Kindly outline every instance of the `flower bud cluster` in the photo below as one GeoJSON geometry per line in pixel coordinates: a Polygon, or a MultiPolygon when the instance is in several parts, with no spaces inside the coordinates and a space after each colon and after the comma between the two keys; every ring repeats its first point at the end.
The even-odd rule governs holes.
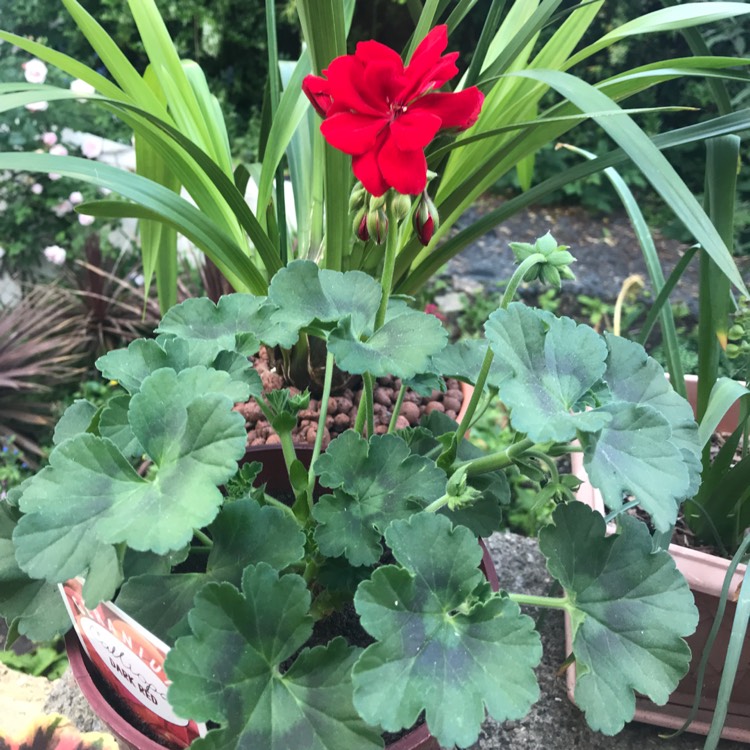
{"type": "Polygon", "coordinates": [[[561,287],[562,279],[575,280],[575,276],[569,267],[575,259],[568,250],[569,246],[559,245],[549,231],[543,236],[538,238],[534,244],[513,242],[509,244],[519,264],[534,254],[540,254],[545,257],[533,265],[524,276],[524,281],[532,281],[537,279],[557,289],[561,287]]]}
{"type": "Polygon", "coordinates": [[[427,246],[439,227],[439,217],[437,209],[425,189],[421,195],[413,216],[413,224],[414,230],[418,238],[422,245],[427,246]]]}
{"type": "Polygon", "coordinates": [[[732,359],[736,359],[742,356],[748,357],[750,354],[750,300],[742,298],[739,303],[738,310],[734,313],[733,322],[727,333],[727,338],[726,353],[728,358],[732,359]]]}
{"type": "MultiPolygon", "coordinates": [[[[387,194],[376,196],[370,195],[359,181],[351,192],[349,203],[349,211],[355,213],[352,228],[354,233],[361,241],[366,242],[372,240],[379,245],[385,242],[388,230],[388,219],[386,209],[387,194]]],[[[411,200],[408,196],[393,192],[391,199],[391,207],[396,221],[402,221],[408,214],[411,208],[411,200]]]]}

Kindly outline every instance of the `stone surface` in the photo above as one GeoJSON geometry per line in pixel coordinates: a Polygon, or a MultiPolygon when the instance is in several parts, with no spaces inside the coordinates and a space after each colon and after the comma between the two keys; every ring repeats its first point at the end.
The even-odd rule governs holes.
{"type": "Polygon", "coordinates": [[[36,718],[44,712],[45,701],[53,688],[53,683],[43,677],[35,677],[12,670],[0,664],[0,738],[18,736],[36,718]]]}

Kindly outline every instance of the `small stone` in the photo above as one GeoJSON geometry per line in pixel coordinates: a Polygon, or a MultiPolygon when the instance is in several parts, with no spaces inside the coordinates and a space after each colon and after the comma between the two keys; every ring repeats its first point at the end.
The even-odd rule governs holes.
{"type": "Polygon", "coordinates": [[[388,426],[383,424],[379,424],[381,425],[376,425],[374,429],[375,434],[380,435],[387,433],[388,426]]]}
{"type": "Polygon", "coordinates": [[[267,437],[266,442],[267,445],[275,445],[281,443],[281,439],[277,433],[272,433],[267,437]]]}
{"type": "Polygon", "coordinates": [[[425,413],[428,414],[432,413],[434,411],[445,412],[445,408],[441,402],[437,401],[432,401],[427,404],[425,409],[425,413]]]}
{"type": "Polygon", "coordinates": [[[419,422],[420,416],[420,410],[418,405],[410,401],[404,401],[402,404],[401,410],[399,418],[404,417],[409,425],[414,426],[419,422]]]}
{"type": "Polygon", "coordinates": [[[328,402],[328,406],[327,410],[329,415],[336,415],[341,409],[339,404],[339,400],[333,397],[329,397],[328,402]]]}
{"type": "Polygon", "coordinates": [[[395,428],[397,430],[407,429],[410,425],[409,421],[403,414],[398,416],[396,421],[395,428]]]}
{"type": "Polygon", "coordinates": [[[383,387],[379,387],[374,389],[373,395],[373,399],[375,403],[381,405],[389,407],[392,403],[391,396],[391,392],[387,389],[383,387]]]}
{"type": "Polygon", "coordinates": [[[284,385],[283,379],[279,374],[270,372],[262,372],[260,375],[263,387],[265,391],[276,390],[281,389],[284,385]]]}
{"type": "Polygon", "coordinates": [[[255,446],[264,445],[266,444],[266,440],[263,438],[256,438],[251,442],[251,446],[255,446]]]}
{"type": "Polygon", "coordinates": [[[447,414],[448,410],[456,413],[460,410],[461,406],[460,402],[454,398],[446,396],[443,400],[443,405],[447,414]]]}
{"type": "Polygon", "coordinates": [[[335,427],[343,431],[349,427],[351,423],[351,420],[348,414],[344,413],[340,413],[335,416],[333,422],[335,427]]]}
{"type": "Polygon", "coordinates": [[[455,411],[451,410],[446,410],[445,414],[451,419],[456,420],[457,418],[457,414],[455,411]]]}
{"type": "Polygon", "coordinates": [[[351,398],[346,396],[343,396],[338,399],[338,413],[342,413],[345,414],[350,412],[354,404],[351,398]]]}
{"type": "Polygon", "coordinates": [[[404,394],[404,403],[413,403],[417,404],[421,401],[421,397],[413,391],[409,390],[404,394]]]}

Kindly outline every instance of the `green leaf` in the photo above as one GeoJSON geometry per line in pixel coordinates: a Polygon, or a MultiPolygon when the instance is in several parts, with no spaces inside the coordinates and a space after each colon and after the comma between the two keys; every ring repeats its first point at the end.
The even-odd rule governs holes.
{"type": "Polygon", "coordinates": [[[293,747],[297,750],[379,750],[383,745],[375,730],[366,726],[352,706],[350,671],[357,652],[341,638],[299,654],[287,671],[281,673],[279,667],[306,643],[312,632],[312,619],[308,613],[310,598],[304,579],[295,575],[281,575],[265,563],[245,569],[240,590],[228,584],[209,584],[198,595],[189,619],[193,635],[179,639],[167,656],[166,667],[172,681],[168,699],[178,713],[191,716],[200,721],[213,720],[225,725],[192,744],[198,750],[245,747],[277,749],[293,747]]]}
{"type": "MultiPolygon", "coordinates": [[[[432,359],[431,369],[448,378],[455,378],[472,384],[476,384],[488,346],[488,341],[480,339],[468,339],[454,343],[450,343],[432,359]]],[[[489,378],[490,382],[496,382],[501,379],[503,373],[502,364],[493,360],[490,370],[489,378]]]]}
{"type": "Polygon", "coordinates": [[[547,313],[531,309],[520,303],[511,303],[507,310],[498,310],[492,314],[485,325],[486,336],[495,355],[497,379],[491,382],[500,388],[500,397],[510,409],[513,427],[525,433],[535,442],[566,441],[574,438],[577,430],[587,432],[599,430],[608,420],[608,415],[583,409],[583,399],[604,375],[607,350],[604,340],[588,326],[578,325],[570,318],[557,318],[547,313]]]}
{"type": "Polygon", "coordinates": [[[115,381],[131,394],[138,392],[144,379],[153,372],[161,368],[169,366],[167,355],[163,348],[155,341],[151,339],[137,339],[128,345],[127,349],[118,349],[107,353],[96,360],[96,366],[105,378],[115,381]]]}
{"type": "Polygon", "coordinates": [[[541,643],[530,618],[521,614],[516,603],[490,591],[478,567],[482,552],[474,536],[466,528],[453,528],[445,517],[424,513],[390,524],[385,538],[401,567],[391,565],[379,568],[359,588],[354,602],[363,626],[377,641],[359,657],[353,673],[355,705],[365,720],[392,732],[412,725],[424,710],[428,729],[443,747],[468,746],[477,739],[486,709],[498,721],[523,718],[539,693],[533,670],[541,658],[541,643]]]}
{"type": "Polygon", "coordinates": [[[15,548],[12,538],[15,521],[11,518],[7,508],[0,505],[0,615],[11,629],[36,641],[46,641],[68,630],[70,626],[70,619],[56,584],[50,584],[45,581],[32,579],[20,569],[15,557],[15,548]]]}
{"type": "Polygon", "coordinates": [[[389,319],[367,339],[363,340],[349,320],[342,321],[328,337],[328,345],[341,369],[352,374],[370,373],[374,377],[390,375],[407,380],[429,370],[431,359],[443,349],[447,340],[447,331],[436,317],[422,312],[411,310],[389,319]]]}
{"type": "Polygon", "coordinates": [[[124,584],[117,600],[118,606],[129,612],[137,611],[139,623],[160,637],[172,643],[179,635],[189,634],[185,617],[192,606],[195,595],[209,582],[226,582],[239,587],[244,568],[251,564],[266,563],[280,571],[301,559],[304,551],[305,536],[295,520],[278,508],[262,506],[250,498],[227,503],[207,530],[213,542],[204,573],[182,573],[148,574],[132,578],[124,584]]]}
{"type": "Polygon", "coordinates": [[[299,260],[291,263],[275,275],[270,284],[268,298],[280,308],[284,316],[290,318],[299,329],[316,321],[323,323],[337,322],[346,316],[350,318],[354,336],[368,335],[372,333],[382,293],[380,286],[371,276],[359,271],[340,272],[321,269],[312,261],[299,260]]]}
{"type": "Polygon", "coordinates": [[[656,360],[648,356],[642,346],[622,338],[605,333],[605,338],[609,351],[607,362],[607,368],[604,378],[608,385],[614,400],[636,404],[653,406],[669,423],[672,430],[671,441],[680,448],[696,456],[700,456],[701,448],[698,438],[697,427],[692,409],[689,403],[675,392],[666,377],[663,369],[656,360]]]}
{"type": "Polygon", "coordinates": [[[90,402],[84,399],[76,399],[65,411],[58,421],[53,434],[53,444],[57,445],[67,439],[88,430],[98,410],[96,406],[90,402]]]}
{"type": "Polygon", "coordinates": [[[662,706],[688,668],[691,653],[683,638],[694,631],[698,621],[698,614],[687,584],[666,551],[652,552],[652,540],[644,524],[629,516],[619,516],[619,533],[606,538],[605,522],[601,515],[579,503],[557,507],[552,518],[553,524],[542,529],[539,540],[540,549],[547,559],[549,572],[561,582],[567,593],[573,630],[573,650],[576,660],[577,679],[575,697],[577,705],[582,708],[591,727],[608,735],[615,734],[633,717],[635,706],[634,691],[646,695],[662,706]]]}
{"type": "Polygon", "coordinates": [[[60,444],[50,455],[50,463],[25,486],[20,502],[24,515],[16,532],[19,564],[31,575],[57,582],[84,573],[98,556],[122,541],[135,550],[150,550],[160,554],[183,547],[192,537],[194,528],[206,527],[215,517],[223,499],[219,487],[236,472],[238,459],[244,454],[246,437],[243,417],[232,409],[232,400],[220,392],[230,378],[227,374],[196,367],[178,374],[165,367],[145,379],[140,392],[131,398],[129,419],[133,434],[155,465],[147,480],[139,476],[110,440],[85,433],[60,444]],[[64,513],[60,513],[60,497],[65,498],[64,513]],[[219,392],[211,392],[215,384],[219,392]]]}
{"type": "Polygon", "coordinates": [[[742,397],[747,395],[750,391],[738,381],[731,378],[723,377],[717,380],[712,389],[707,407],[698,430],[699,436],[698,440],[701,447],[706,445],[722,420],[734,403],[742,397]]]}
{"type": "Polygon", "coordinates": [[[671,441],[672,430],[666,418],[653,407],[616,402],[597,409],[596,413],[607,415],[611,418],[599,434],[582,434],[580,438],[584,448],[584,465],[592,483],[601,490],[606,506],[612,509],[620,509],[626,496],[632,495],[649,514],[657,530],[664,531],[675,523],[680,502],[688,496],[691,485],[691,470],[695,471],[696,462],[691,460],[671,441]]]}
{"type": "Polygon", "coordinates": [[[351,429],[337,438],[317,460],[314,467],[322,486],[341,491],[321,497],[313,509],[313,515],[319,524],[314,535],[323,553],[332,557],[343,555],[355,566],[376,563],[382,554],[380,540],[389,522],[397,518],[408,518],[416,511],[440,497],[445,492],[446,474],[427,459],[411,453],[404,440],[394,435],[375,435],[368,441],[351,429]]]}

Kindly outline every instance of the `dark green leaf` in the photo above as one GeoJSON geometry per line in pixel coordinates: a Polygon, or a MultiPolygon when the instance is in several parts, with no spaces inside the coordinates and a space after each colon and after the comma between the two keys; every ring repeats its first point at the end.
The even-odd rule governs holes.
{"type": "Polygon", "coordinates": [[[359,588],[354,602],[364,627],[377,641],[361,655],[354,668],[355,706],[367,721],[392,732],[412,725],[423,710],[429,730],[443,747],[468,746],[476,740],[487,710],[498,721],[522,718],[539,695],[533,669],[541,659],[541,643],[530,618],[520,614],[517,604],[490,591],[478,569],[482,551],[470,531],[461,527],[453,529],[447,518],[424,513],[403,521],[395,521],[386,531],[386,540],[401,568],[391,565],[379,568],[359,588]]]}
{"type": "Polygon", "coordinates": [[[74,403],[67,408],[57,423],[53,436],[53,444],[56,445],[66,439],[87,431],[93,419],[97,412],[97,407],[90,402],[84,399],[76,399],[74,403]]]}
{"type": "Polygon", "coordinates": [[[248,567],[243,575],[241,592],[229,584],[210,584],[201,591],[188,618],[194,635],[179,639],[167,657],[166,668],[173,682],[168,697],[176,711],[197,719],[219,721],[223,726],[192,745],[196,748],[293,748],[300,750],[380,750],[382,743],[375,729],[366,726],[352,706],[350,670],[357,653],[339,637],[324,647],[301,651],[287,671],[280,674],[279,666],[305,644],[312,632],[312,619],[308,613],[310,598],[304,579],[295,575],[280,576],[274,569],[264,563],[248,567]]]}
{"type": "Polygon", "coordinates": [[[663,705],[689,667],[690,651],[683,639],[694,631],[698,621],[698,614],[687,584],[666,551],[652,552],[652,540],[644,524],[627,515],[621,516],[619,533],[606,538],[604,518],[579,502],[557,507],[552,517],[553,523],[540,532],[540,549],[547,558],[549,571],[566,588],[573,631],[573,650],[576,660],[577,679],[575,698],[577,705],[582,708],[591,727],[607,734],[615,734],[633,717],[635,706],[634,691],[646,695],[659,705],[663,705]]]}
{"type": "Polygon", "coordinates": [[[500,398],[510,408],[513,427],[525,433],[535,442],[566,441],[575,437],[576,431],[591,432],[599,430],[607,421],[609,415],[583,410],[582,400],[604,375],[607,350],[604,340],[588,326],[579,325],[569,318],[556,318],[548,313],[531,309],[520,303],[511,303],[507,310],[496,310],[485,325],[486,335],[495,354],[496,370],[490,381],[500,389],[500,398]]]}
{"type": "Polygon", "coordinates": [[[406,443],[396,435],[375,435],[368,441],[350,429],[332,442],[325,453],[318,458],[315,467],[321,486],[342,490],[332,495],[323,496],[314,507],[313,514],[319,525],[316,531],[316,538],[324,554],[331,556],[345,555],[353,565],[375,564],[382,553],[380,539],[388,523],[395,518],[407,518],[420,508],[441,496],[445,490],[446,476],[434,463],[420,456],[411,454],[406,443]]]}

